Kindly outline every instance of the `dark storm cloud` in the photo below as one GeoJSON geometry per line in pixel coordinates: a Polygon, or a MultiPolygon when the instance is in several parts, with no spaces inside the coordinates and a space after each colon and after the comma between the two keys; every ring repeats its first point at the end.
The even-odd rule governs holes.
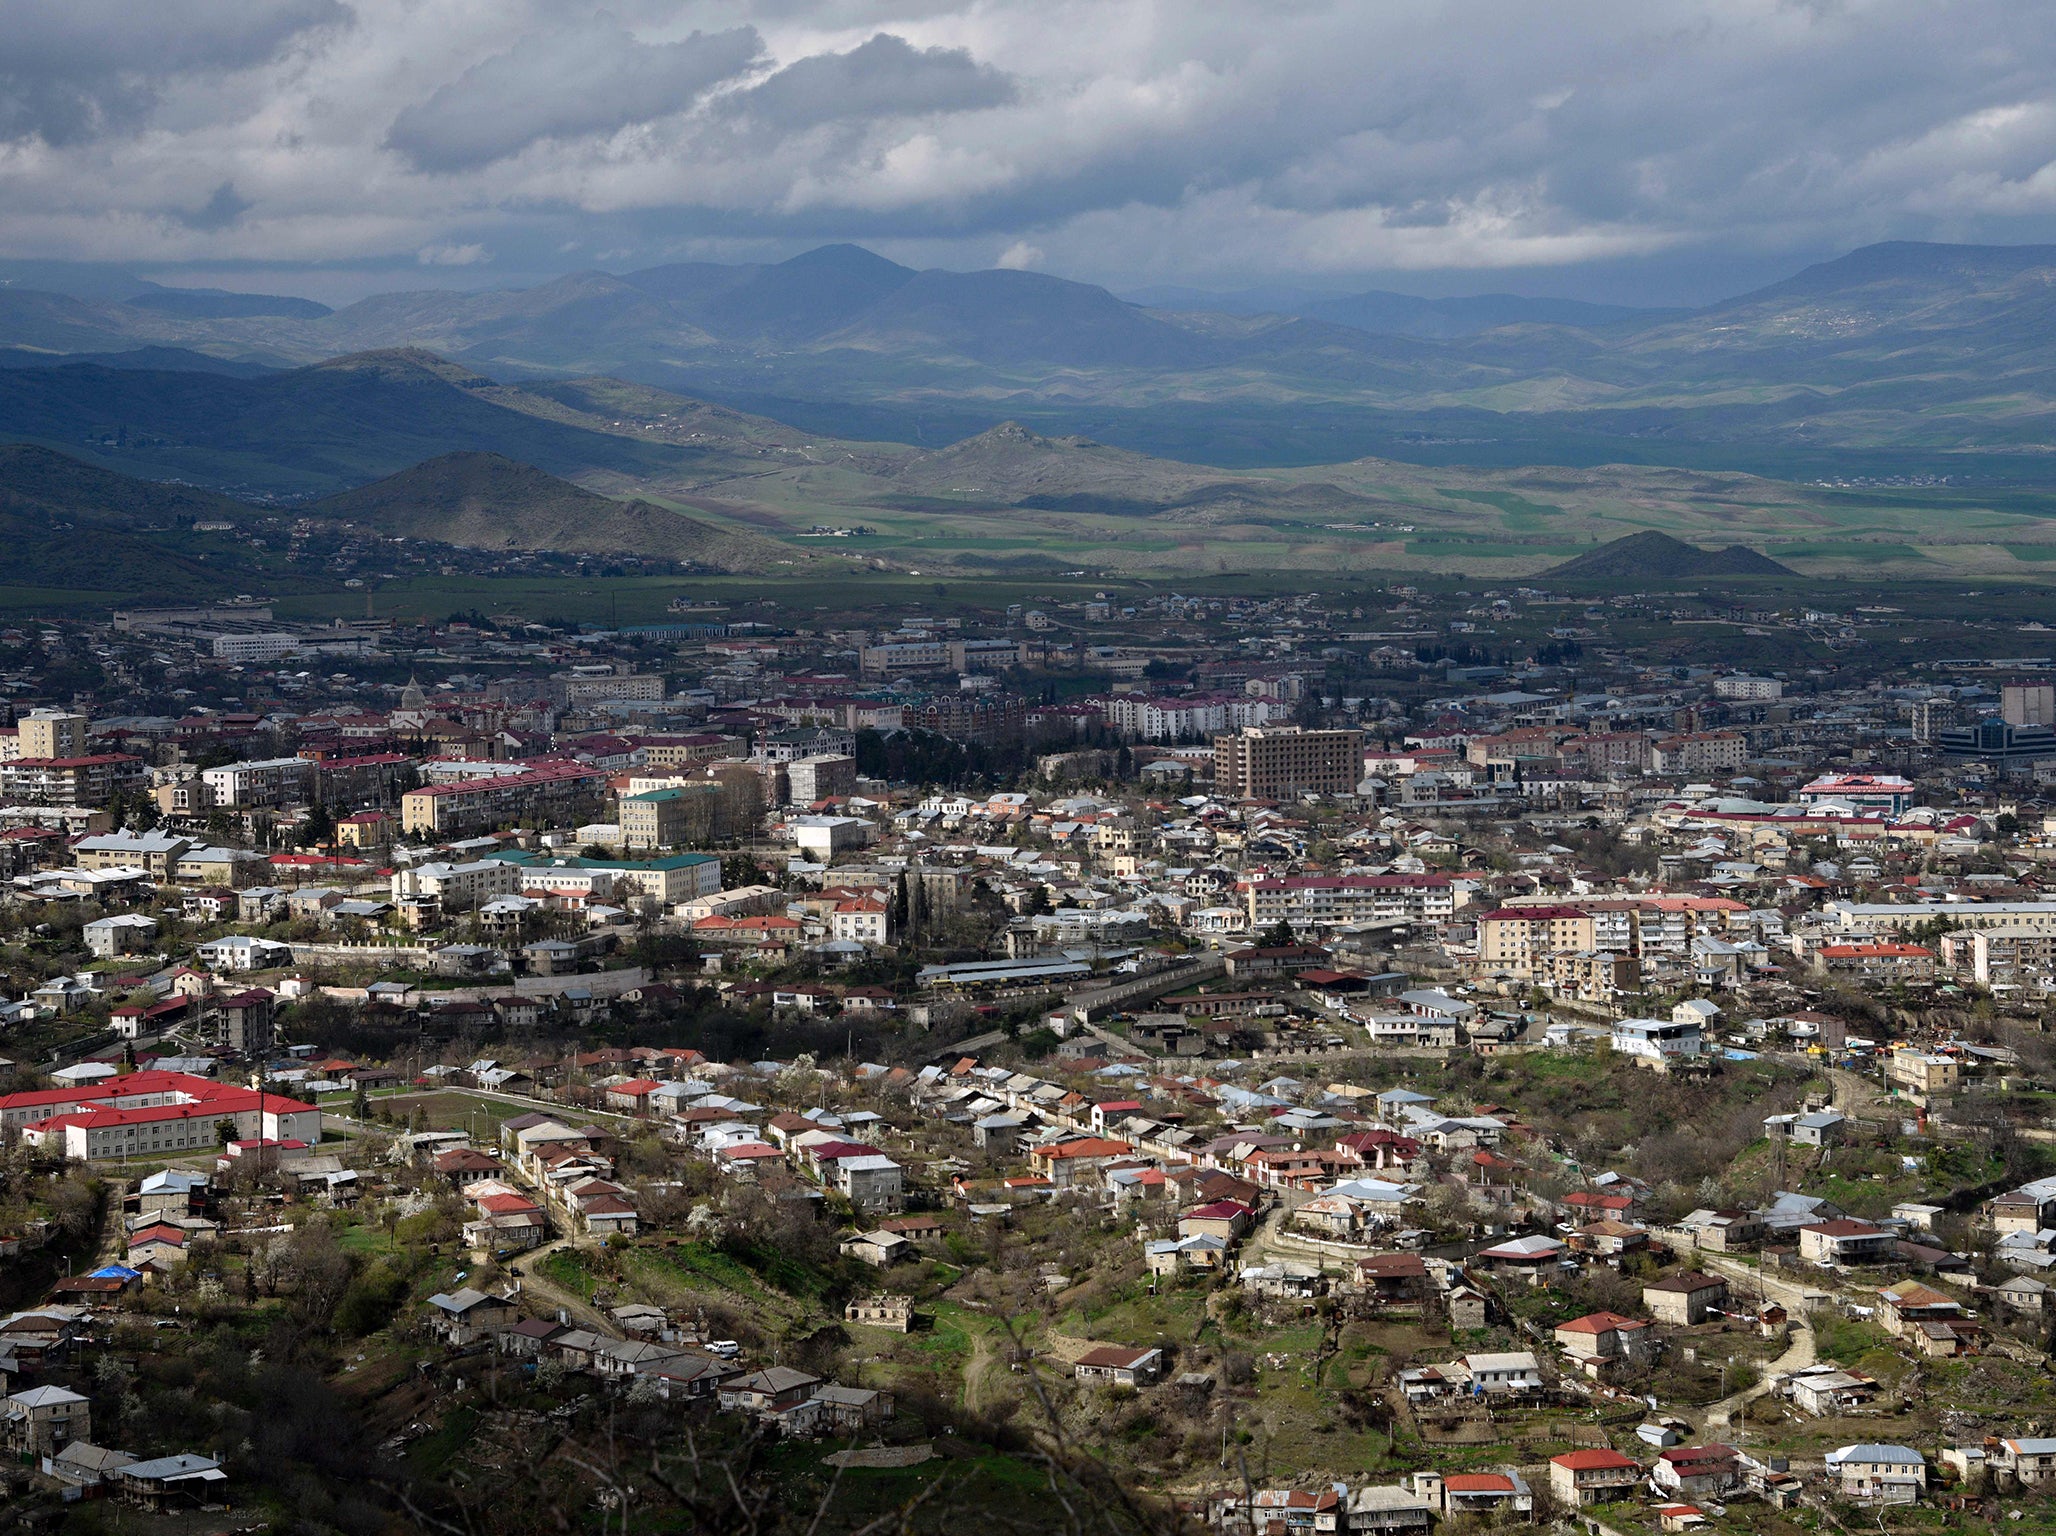
{"type": "Polygon", "coordinates": [[[709,88],[738,75],[760,56],[763,40],[748,26],[711,34],[697,32],[675,43],[645,44],[609,17],[588,24],[524,37],[511,49],[482,61],[395,119],[385,141],[423,171],[450,172],[474,169],[515,154],[540,139],[602,134],[686,110],[709,88]]]}
{"type": "Polygon", "coordinates": [[[905,258],[941,265],[1028,264],[1111,282],[1588,270],[1610,282],[1632,262],[1818,254],[1878,239],[2056,239],[2056,9],[1997,0],[1595,0],[1553,7],[1522,0],[1226,0],[1179,6],[1116,0],[442,0],[37,0],[0,3],[0,243],[23,255],[260,262],[372,260],[515,271],[783,253],[798,239],[886,240],[905,258]]]}
{"type": "Polygon", "coordinates": [[[253,205],[251,201],[241,196],[232,182],[222,182],[209,196],[205,204],[197,209],[177,215],[190,228],[203,232],[225,229],[236,223],[253,205]]]}
{"type": "Polygon", "coordinates": [[[967,50],[935,47],[918,50],[901,37],[881,32],[849,52],[820,54],[798,60],[732,100],[736,109],[782,128],[803,128],[838,120],[958,112],[1001,106],[1016,99],[1016,83],[1003,72],[977,62],[967,50]]]}
{"type": "Polygon", "coordinates": [[[352,13],[336,0],[26,0],[7,0],[0,4],[0,140],[38,139],[61,146],[131,127],[149,111],[167,82],[178,76],[239,70],[270,61],[306,33],[347,23],[352,13]]]}

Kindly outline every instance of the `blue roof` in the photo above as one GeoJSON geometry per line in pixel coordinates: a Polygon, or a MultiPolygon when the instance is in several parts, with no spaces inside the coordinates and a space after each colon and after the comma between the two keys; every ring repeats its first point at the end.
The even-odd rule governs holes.
{"type": "Polygon", "coordinates": [[[141,1277],[141,1271],[118,1264],[109,1264],[90,1272],[89,1278],[111,1278],[125,1280],[137,1279],[141,1277]]]}

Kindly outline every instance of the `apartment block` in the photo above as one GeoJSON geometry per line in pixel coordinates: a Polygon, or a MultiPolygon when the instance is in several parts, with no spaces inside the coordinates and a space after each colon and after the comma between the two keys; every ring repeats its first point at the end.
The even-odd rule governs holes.
{"type": "Polygon", "coordinates": [[[491,830],[525,821],[554,825],[577,825],[598,812],[605,786],[605,774],[580,763],[539,764],[518,772],[422,786],[401,797],[402,832],[449,836],[491,830]]]}
{"type": "Polygon", "coordinates": [[[1214,739],[1216,793],[1234,799],[1278,799],[1302,793],[1338,795],[1352,794],[1363,777],[1363,736],[1359,730],[1307,730],[1294,726],[1264,726],[1245,729],[1234,735],[1214,739]]]}

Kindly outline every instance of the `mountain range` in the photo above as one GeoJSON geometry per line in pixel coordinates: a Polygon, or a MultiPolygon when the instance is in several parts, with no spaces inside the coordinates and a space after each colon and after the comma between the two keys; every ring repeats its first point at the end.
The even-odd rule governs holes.
{"type": "MultiPolygon", "coordinates": [[[[1374,292],[1352,296],[1153,294],[1141,305],[1091,285],[1024,271],[918,271],[846,244],[767,264],[682,263],[623,273],[578,272],[526,290],[392,293],[330,311],[302,300],[173,290],[98,268],[81,277],[34,263],[0,270],[0,376],[90,355],[107,372],[132,371],[137,354],[165,367],[297,368],[360,352],[427,349],[501,383],[603,374],[787,421],[805,433],[940,446],[1012,419],[1049,436],[1081,435],[1136,450],[1226,466],[1331,462],[1371,454],[1426,463],[1666,463],[1792,476],[2047,481],[2056,377],[2056,248],[1890,244],[1867,247],[1755,292],[1697,311],[1651,311],[1496,295],[1430,301],[1374,292]]],[[[0,407],[0,430],[26,432],[11,403],[0,407]]]]}

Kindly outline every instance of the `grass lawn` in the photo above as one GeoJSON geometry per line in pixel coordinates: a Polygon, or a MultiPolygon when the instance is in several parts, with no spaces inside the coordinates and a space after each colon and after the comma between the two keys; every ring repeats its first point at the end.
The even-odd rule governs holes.
{"type": "MultiPolygon", "coordinates": [[[[528,1107],[452,1090],[404,1092],[389,1098],[373,1097],[373,1115],[380,1107],[388,1109],[397,1122],[411,1120],[417,1107],[427,1116],[427,1128],[467,1130],[475,1136],[497,1136],[500,1123],[532,1111],[528,1107]]],[[[564,1114],[584,1118],[585,1112],[566,1108],[564,1114]]]]}

